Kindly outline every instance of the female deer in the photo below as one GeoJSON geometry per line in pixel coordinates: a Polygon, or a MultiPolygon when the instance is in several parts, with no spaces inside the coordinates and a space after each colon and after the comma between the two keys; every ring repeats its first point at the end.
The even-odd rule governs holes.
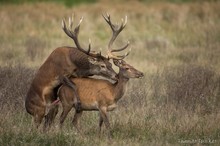
{"type": "MultiPolygon", "coordinates": [[[[107,127],[108,131],[108,135],[111,139],[110,124],[107,116],[107,112],[115,109],[117,104],[118,100],[122,98],[125,92],[127,83],[128,82],[130,78],[138,78],[143,77],[143,73],[137,70],[133,67],[122,60],[119,60],[113,59],[114,64],[119,67],[118,80],[115,84],[113,84],[105,80],[94,79],[88,78],[73,78],[72,80],[76,85],[78,90],[77,91],[79,95],[82,106],[82,111],[78,113],[76,111],[73,120],[73,124],[79,131],[78,126],[78,119],[82,114],[83,111],[93,111],[91,110],[99,111],[100,115],[99,128],[99,132],[101,132],[101,128],[104,120],[104,122],[106,127],[107,127]]],[[[61,127],[67,115],[72,108],[73,106],[75,109],[74,102],[73,103],[75,97],[76,98],[69,87],[65,85],[63,85],[60,89],[58,94],[61,102],[62,103],[63,111],[60,118],[61,127]]]]}

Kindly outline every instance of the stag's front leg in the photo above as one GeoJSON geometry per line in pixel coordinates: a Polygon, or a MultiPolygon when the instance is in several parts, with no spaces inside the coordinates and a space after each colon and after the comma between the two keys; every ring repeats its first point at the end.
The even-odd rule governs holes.
{"type": "Polygon", "coordinates": [[[78,114],[81,110],[81,103],[80,98],[77,92],[77,88],[75,84],[75,83],[72,82],[69,78],[64,76],[62,80],[62,82],[63,84],[68,86],[69,87],[73,90],[73,93],[76,98],[74,98],[74,102],[76,111],[78,114]]]}

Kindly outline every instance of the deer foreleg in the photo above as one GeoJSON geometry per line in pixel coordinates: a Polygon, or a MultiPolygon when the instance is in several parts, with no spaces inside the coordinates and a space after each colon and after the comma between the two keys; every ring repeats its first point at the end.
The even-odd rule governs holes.
{"type": "Polygon", "coordinates": [[[101,130],[103,123],[103,119],[100,113],[99,115],[99,138],[101,135],[101,130]]]}
{"type": "Polygon", "coordinates": [[[111,139],[112,137],[112,135],[109,121],[107,115],[107,108],[105,107],[100,107],[99,110],[101,116],[103,121],[104,121],[104,123],[108,131],[108,138],[111,139]]]}
{"type": "Polygon", "coordinates": [[[76,98],[74,98],[74,102],[76,111],[78,114],[81,110],[81,103],[80,98],[77,92],[77,88],[75,84],[75,83],[72,82],[69,78],[65,77],[64,76],[62,82],[63,80],[63,84],[67,85],[69,87],[73,90],[73,93],[76,98]]]}
{"type": "Polygon", "coordinates": [[[63,109],[62,113],[60,117],[60,129],[62,129],[63,123],[65,120],[68,114],[72,108],[72,105],[62,103],[63,109]]]}
{"type": "Polygon", "coordinates": [[[79,120],[78,120],[82,115],[82,111],[78,113],[75,113],[73,118],[72,122],[74,126],[81,135],[82,135],[82,134],[79,128],[79,120]]]}

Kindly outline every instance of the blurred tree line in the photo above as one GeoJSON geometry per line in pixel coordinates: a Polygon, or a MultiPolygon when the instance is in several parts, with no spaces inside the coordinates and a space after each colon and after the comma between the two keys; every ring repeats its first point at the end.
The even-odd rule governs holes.
{"type": "MultiPolygon", "coordinates": [[[[27,3],[44,2],[55,2],[63,4],[67,6],[72,6],[77,5],[83,3],[94,3],[100,1],[108,1],[109,0],[107,0],[0,0],[0,4],[18,4],[27,3]]],[[[137,1],[146,3],[157,2],[171,2],[176,3],[193,2],[205,2],[203,1],[210,2],[215,2],[220,1],[220,0],[110,0],[109,1],[117,2],[122,2],[133,1],[137,1]]]]}
{"type": "Polygon", "coordinates": [[[0,0],[0,4],[19,4],[28,3],[43,2],[55,2],[59,3],[64,4],[67,6],[71,6],[76,5],[83,3],[94,3],[98,0],[0,0]]]}

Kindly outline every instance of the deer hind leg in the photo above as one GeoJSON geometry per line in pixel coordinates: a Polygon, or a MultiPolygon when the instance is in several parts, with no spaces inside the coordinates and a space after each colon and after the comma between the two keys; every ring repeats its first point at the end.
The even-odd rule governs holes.
{"type": "Polygon", "coordinates": [[[37,129],[38,129],[44,117],[43,115],[35,115],[34,118],[34,122],[37,129]]]}
{"type": "Polygon", "coordinates": [[[58,92],[59,88],[63,85],[61,84],[57,86],[53,89],[53,95],[50,97],[54,97],[52,99],[53,101],[50,106],[45,109],[48,109],[48,113],[46,110],[46,113],[44,127],[46,130],[48,127],[48,131],[50,127],[52,123],[53,123],[56,116],[58,112],[58,106],[59,108],[58,103],[60,100],[58,98],[58,92]]]}
{"type": "Polygon", "coordinates": [[[78,119],[81,117],[83,112],[81,110],[79,113],[75,112],[72,122],[72,123],[79,133],[81,134],[81,132],[79,128],[79,123],[78,119]]]}
{"type": "Polygon", "coordinates": [[[63,84],[68,86],[69,87],[73,90],[73,93],[76,98],[74,98],[74,102],[76,111],[78,114],[81,110],[81,103],[80,98],[77,92],[77,88],[75,84],[75,83],[72,82],[69,78],[65,77],[63,77],[63,81],[62,79],[63,84]]]}
{"type": "Polygon", "coordinates": [[[47,115],[45,115],[44,130],[44,131],[48,131],[56,116],[58,112],[58,105],[53,105],[53,107],[51,107],[47,115]]]}
{"type": "Polygon", "coordinates": [[[45,113],[45,107],[43,106],[41,107],[37,107],[37,109],[35,111],[34,118],[33,116],[34,122],[35,123],[37,130],[40,125],[44,117],[45,113]]]}
{"type": "MultiPolygon", "coordinates": [[[[112,137],[110,124],[107,116],[107,107],[100,107],[99,110],[101,117],[108,131],[108,138],[111,139],[112,137]]],[[[102,127],[102,120],[100,123],[102,127]]]]}

